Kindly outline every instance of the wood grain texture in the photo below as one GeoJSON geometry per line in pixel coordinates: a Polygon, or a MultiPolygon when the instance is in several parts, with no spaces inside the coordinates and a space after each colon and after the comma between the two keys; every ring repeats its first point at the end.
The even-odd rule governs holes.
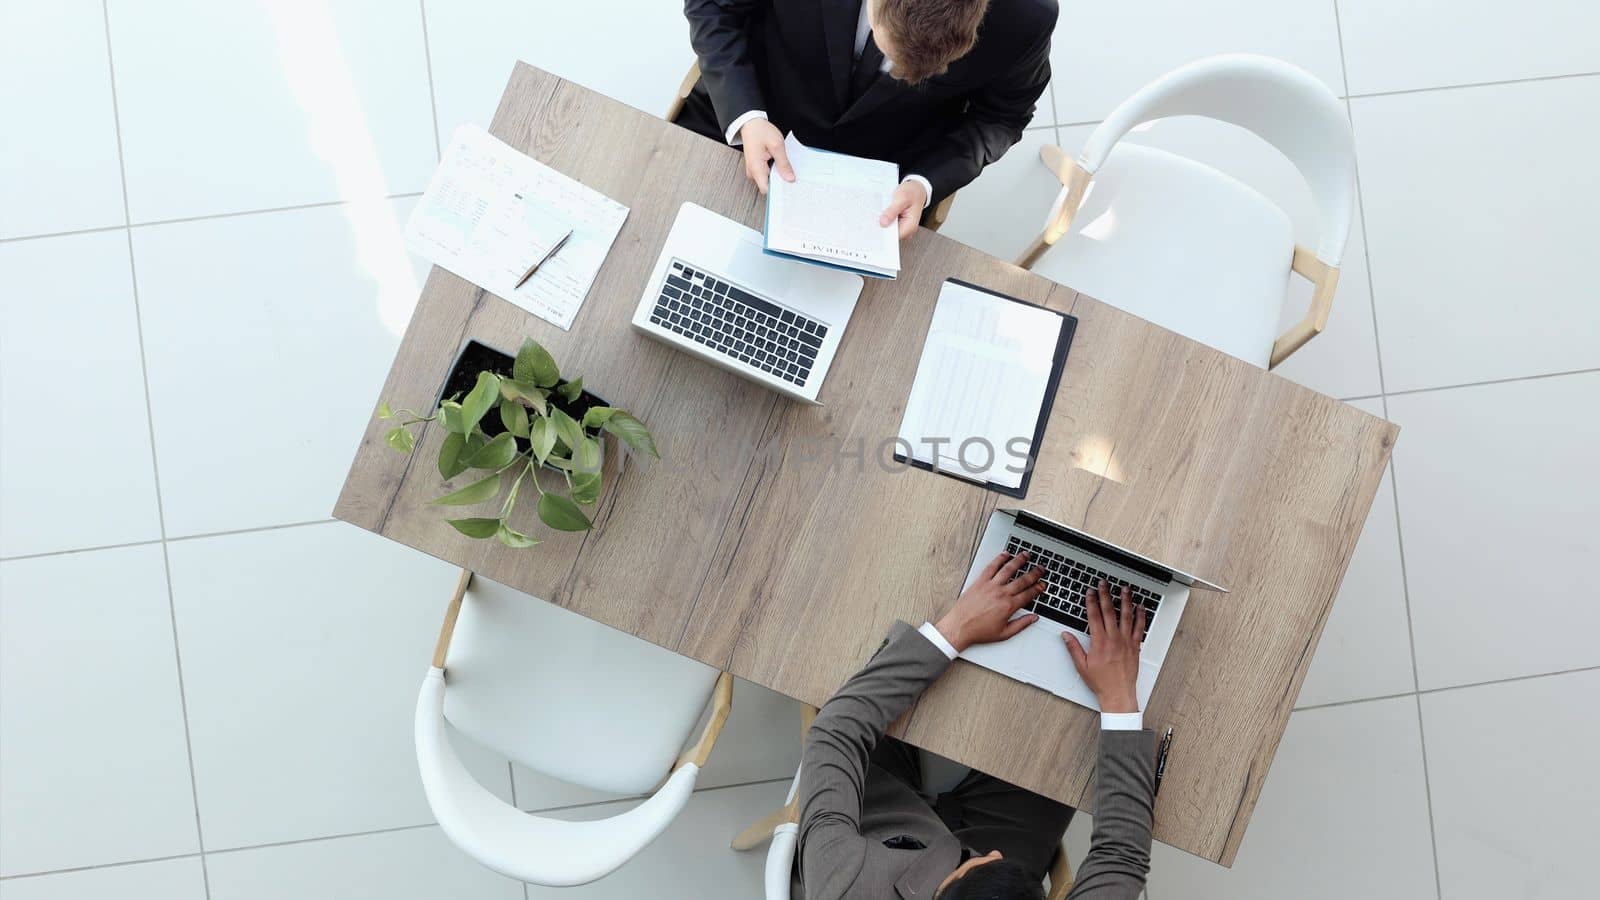
{"type": "MultiPolygon", "coordinates": [[[[444,491],[432,463],[442,436],[430,426],[409,458],[385,447],[380,422],[369,425],[334,513],[338,517],[817,706],[873,653],[893,620],[931,620],[954,600],[990,511],[1020,505],[1229,586],[1230,595],[1194,594],[1145,715],[1151,727],[1176,726],[1173,754],[1157,809],[1156,838],[1223,864],[1233,860],[1396,436],[1396,427],[925,229],[904,245],[901,279],[869,282],[847,330],[817,408],[793,403],[637,334],[628,321],[679,205],[688,199],[747,224],[758,225],[763,203],[742,175],[737,152],[525,65],[517,66],[491,129],[499,138],[631,207],[628,219],[570,333],[561,331],[439,269],[430,276],[381,396],[397,407],[428,408],[460,346],[469,336],[509,351],[531,334],[592,390],[651,424],[664,459],[644,468],[613,459],[592,533],[554,536],[530,552],[458,536],[426,502],[444,491]],[[905,468],[888,461],[939,287],[952,276],[1078,315],[1079,325],[1027,498],[1017,502],[950,477],[905,468]]],[[[959,662],[894,728],[912,743],[1091,811],[1097,714],[968,664],[959,662]]]]}

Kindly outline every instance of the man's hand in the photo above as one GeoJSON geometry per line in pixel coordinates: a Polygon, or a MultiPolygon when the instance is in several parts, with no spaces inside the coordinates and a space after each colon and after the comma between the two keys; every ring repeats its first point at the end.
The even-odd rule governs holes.
{"type": "Polygon", "coordinates": [[[1133,602],[1128,587],[1122,588],[1120,595],[1120,614],[1113,602],[1106,582],[1101,580],[1096,590],[1087,591],[1084,599],[1089,627],[1090,647],[1087,652],[1071,633],[1062,634],[1077,671],[1099,700],[1101,711],[1111,713],[1129,713],[1138,711],[1136,682],[1139,670],[1140,649],[1146,625],[1146,613],[1142,604],[1133,602]]]}
{"type": "Polygon", "coordinates": [[[775,163],[778,174],[786,181],[794,182],[795,176],[786,154],[783,134],[771,122],[763,118],[755,118],[745,123],[740,129],[746,174],[754,182],[761,194],[767,194],[769,185],[769,163],[775,163]]]}
{"type": "Polygon", "coordinates": [[[1013,581],[1012,577],[1028,562],[1026,552],[1010,558],[1003,552],[988,564],[975,581],[960,596],[950,611],[935,624],[935,628],[960,652],[975,644],[996,642],[1010,638],[1038,619],[1037,615],[1029,614],[1012,621],[1011,616],[1045,590],[1039,582],[1043,571],[1035,567],[1013,581]]]}
{"type": "Polygon", "coordinates": [[[928,199],[923,187],[917,181],[906,181],[901,183],[892,196],[890,204],[881,214],[879,223],[880,227],[887,226],[898,219],[898,235],[901,240],[907,239],[915,233],[928,199]]]}

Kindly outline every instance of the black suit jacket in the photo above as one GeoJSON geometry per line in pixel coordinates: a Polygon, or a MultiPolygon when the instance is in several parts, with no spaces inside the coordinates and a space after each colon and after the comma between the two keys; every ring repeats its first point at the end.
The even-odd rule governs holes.
{"type": "MultiPolygon", "coordinates": [[[[746,112],[761,108],[781,131],[794,132],[805,145],[898,163],[902,174],[926,177],[934,189],[930,206],[968,183],[1020,138],[1049,79],[1049,46],[1058,11],[1056,0],[991,0],[974,48],[940,75],[913,86],[881,72],[860,93],[851,90],[855,32],[862,0],[685,0],[685,10],[702,74],[678,122],[720,142],[733,121],[746,112]]],[[[882,57],[870,43],[861,65],[877,66],[882,57]]]]}

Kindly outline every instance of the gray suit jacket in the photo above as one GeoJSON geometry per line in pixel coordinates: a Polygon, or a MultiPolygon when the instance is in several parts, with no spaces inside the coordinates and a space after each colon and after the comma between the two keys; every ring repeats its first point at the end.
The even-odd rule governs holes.
{"type": "MultiPolygon", "coordinates": [[[[935,813],[910,787],[890,776],[869,778],[869,756],[888,727],[951,663],[939,649],[906,623],[896,623],[883,647],[820,711],[805,741],[800,774],[799,886],[804,900],[849,900],[898,896],[902,900],[930,900],[937,886],[961,862],[961,846],[935,813]],[[926,845],[922,850],[890,849],[883,840],[908,834],[926,845]]],[[[1102,731],[1097,774],[1095,828],[1089,853],[1079,868],[1070,898],[1078,900],[1133,900],[1142,889],[1149,867],[1154,780],[1152,731],[1102,731]]]]}

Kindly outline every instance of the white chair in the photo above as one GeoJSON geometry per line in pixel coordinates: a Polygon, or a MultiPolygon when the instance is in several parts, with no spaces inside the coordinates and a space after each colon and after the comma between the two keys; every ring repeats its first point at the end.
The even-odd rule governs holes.
{"type": "Polygon", "coordinates": [[[685,806],[731,707],[732,676],[501,585],[463,571],[418,700],[415,723],[416,753],[427,800],[443,832],[470,857],[511,878],[548,886],[579,885],[608,875],[659,836],[685,806]],[[598,821],[570,822],[523,813],[477,783],[450,744],[447,723],[468,737],[536,771],[600,791],[650,795],[629,811],[598,821]],[[696,744],[680,753],[710,699],[712,709],[696,744]]]}
{"type": "MultiPolygon", "coordinates": [[[[748,827],[733,839],[730,846],[737,851],[751,850],[770,839],[770,844],[764,867],[764,900],[791,900],[791,880],[798,842],[798,793],[800,773],[796,772],[784,806],[748,827]]],[[[923,784],[929,793],[937,794],[953,789],[970,771],[968,767],[924,751],[919,753],[923,784]]],[[[1064,845],[1052,863],[1048,878],[1047,900],[1063,900],[1074,881],[1064,845]]],[[[803,707],[801,718],[802,743],[818,712],[817,708],[803,707]]]]}
{"type": "Polygon", "coordinates": [[[1046,146],[1040,156],[1062,185],[1041,233],[1016,262],[1076,290],[1264,368],[1273,368],[1325,328],[1353,215],[1355,164],[1352,136],[1343,104],[1318,79],[1288,63],[1262,56],[1230,53],[1189,63],[1147,85],[1121,104],[1093,131],[1078,158],[1070,161],[1058,147],[1046,146]],[[1245,128],[1268,142],[1296,166],[1315,198],[1319,233],[1315,250],[1296,245],[1288,215],[1261,194],[1215,169],[1165,151],[1122,142],[1122,138],[1141,124],[1183,114],[1211,118],[1245,128]],[[1305,318],[1281,335],[1276,335],[1291,270],[1313,282],[1312,302],[1305,318]]]}

